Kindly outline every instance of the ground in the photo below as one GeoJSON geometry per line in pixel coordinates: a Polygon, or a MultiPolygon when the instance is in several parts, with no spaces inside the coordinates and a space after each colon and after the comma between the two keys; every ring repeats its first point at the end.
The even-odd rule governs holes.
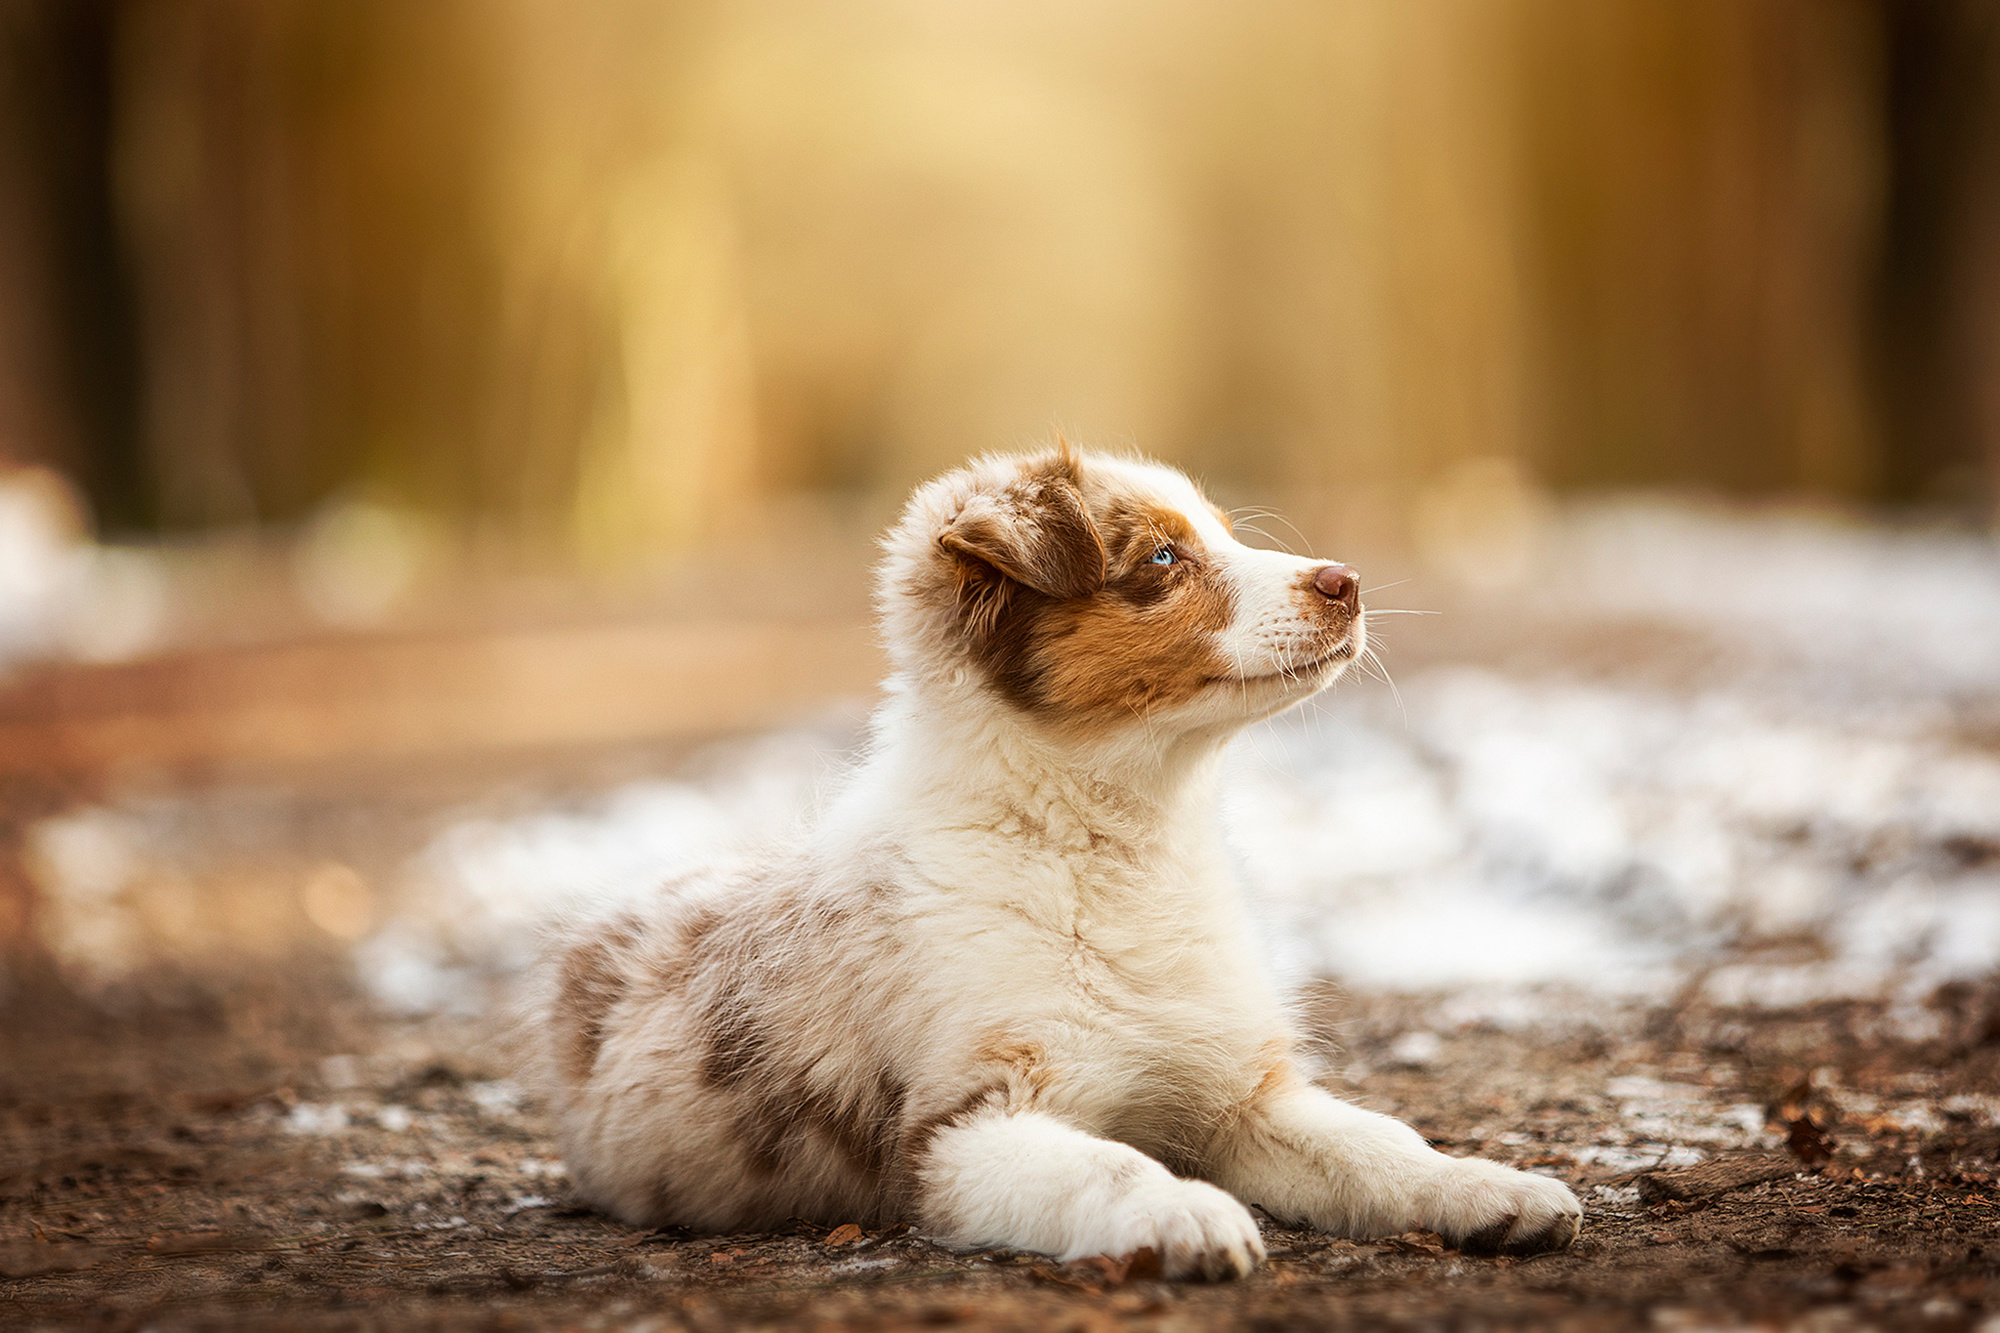
{"type": "Polygon", "coordinates": [[[515,1085],[493,1021],[535,908],[582,881],[649,883],[666,859],[790,825],[853,741],[875,671],[860,583],[755,624],[724,616],[764,575],[706,584],[715,595],[618,619],[481,613],[421,634],[221,639],[119,666],[47,665],[0,683],[0,1328],[812,1328],[816,1327],[2000,1330],[2000,553],[1986,540],[1645,511],[1582,517],[1551,539],[1549,596],[1469,594],[1437,616],[1385,621],[1401,692],[1357,681],[1303,719],[1246,738],[1234,816],[1282,967],[1309,984],[1302,1013],[1327,1087],[1410,1121],[1447,1152],[1480,1154],[1568,1180],[1587,1208],[1575,1248],[1526,1261],[1461,1255],[1427,1234],[1348,1241],[1267,1226],[1268,1265],[1241,1283],[1161,1283],[1138,1255],[1063,1265],[1025,1254],[963,1254],[828,1219],[758,1236],[640,1232],[575,1205],[540,1111],[515,1085]],[[1843,571],[1861,567],[1890,587],[1855,635],[1843,571]],[[1710,578],[1660,580],[1696,549],[1710,578]]]}
{"type": "Polygon", "coordinates": [[[1409,1118],[1440,1147],[1546,1170],[1572,1183],[1587,1203],[1583,1236],[1570,1252],[1527,1260],[1463,1256],[1425,1233],[1355,1242],[1265,1225],[1270,1262],[1246,1282],[1213,1285],[1158,1282],[1138,1264],[949,1252],[908,1233],[800,1224],[772,1234],[698,1236],[628,1228],[573,1204],[537,1108],[523,1104],[477,1027],[442,1019],[388,1023],[344,989],[337,969],[303,958],[287,974],[115,1016],[51,990],[36,1007],[44,1021],[7,1034],[0,1071],[0,1323],[25,1329],[742,1327],[1213,1328],[1989,1328],[2000,1309],[2000,1211],[1992,1188],[2000,1146],[1989,1090],[2000,1085],[2000,991],[1962,988],[1936,997],[1944,1035],[1921,1043],[1855,1038],[1881,1026],[1865,1004],[1759,1016],[1696,1006],[1604,1015],[1565,1038],[1476,1024],[1434,1034],[1426,1001],[1320,994],[1313,1022],[1338,1047],[1328,1068],[1371,1068],[1362,1090],[1329,1073],[1342,1092],[1409,1118]],[[1782,1148],[1710,1155],[1715,1143],[1742,1135],[1782,1148]],[[1653,1165],[1698,1157],[1735,1165],[1733,1173],[1653,1165]]]}

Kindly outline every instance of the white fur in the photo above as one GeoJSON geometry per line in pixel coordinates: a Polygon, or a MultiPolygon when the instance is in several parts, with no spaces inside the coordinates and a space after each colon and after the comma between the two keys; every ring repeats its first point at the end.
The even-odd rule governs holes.
{"type": "MultiPolygon", "coordinates": [[[[552,944],[536,1008],[548,1085],[572,1175],[583,1196],[632,1221],[723,1228],[769,1225],[790,1216],[879,1222],[904,1214],[946,1244],[1027,1248],[1068,1258],[1154,1247],[1170,1275],[1232,1276],[1252,1269],[1264,1253],[1247,1206],[1347,1236],[1432,1228],[1452,1237],[1567,1244],[1581,1210],[1562,1184],[1488,1163],[1443,1157],[1402,1124],[1341,1102],[1290,1070],[1291,1021],[1251,948],[1217,829],[1218,752],[1235,730],[1324,689],[1353,656],[1301,670],[1327,649],[1298,592],[1320,563],[1237,544],[1181,474],[1153,465],[1089,457],[1093,477],[1181,511],[1234,596],[1235,613],[1216,643],[1233,677],[1129,724],[1076,730],[1033,717],[999,698],[936,596],[937,535],[973,494],[1005,485],[1021,463],[992,458],[921,489],[886,544],[882,603],[893,667],[866,756],[820,822],[795,845],[667,888],[640,914],[617,923],[574,923],[552,944]]],[[[1366,631],[1357,618],[1346,632],[1356,652],[1366,631]]]]}

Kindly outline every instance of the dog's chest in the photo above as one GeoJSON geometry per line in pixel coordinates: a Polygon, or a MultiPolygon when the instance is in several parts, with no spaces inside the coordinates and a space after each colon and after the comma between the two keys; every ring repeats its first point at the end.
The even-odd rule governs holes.
{"type": "Polygon", "coordinates": [[[981,966],[965,976],[1018,991],[1024,1001],[1041,992],[1053,1003],[1090,1003],[1117,1012],[1150,1011],[1163,1017],[1184,1002],[1210,1007],[1239,981],[1238,923],[1209,857],[1195,850],[1177,856],[1174,848],[1144,859],[1109,852],[1052,850],[1004,840],[968,839],[945,843],[924,869],[951,904],[944,911],[946,935],[957,935],[966,954],[980,956],[981,966]]]}
{"type": "Polygon", "coordinates": [[[1228,887],[1199,851],[1151,860],[1054,854],[1019,848],[1004,854],[977,847],[978,880],[968,884],[952,950],[962,965],[949,968],[947,985],[961,1013],[978,1016],[974,1025],[1036,1050],[1046,1063],[1051,1093],[1087,1124],[1146,1120],[1158,1113],[1176,1119],[1237,1095],[1261,1049],[1283,1025],[1264,979],[1244,945],[1228,887]]]}

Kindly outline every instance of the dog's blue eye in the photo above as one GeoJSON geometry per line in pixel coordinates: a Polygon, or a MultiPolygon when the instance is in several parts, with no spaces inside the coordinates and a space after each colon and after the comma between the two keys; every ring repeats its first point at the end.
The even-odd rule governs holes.
{"type": "Polygon", "coordinates": [[[1176,563],[1177,557],[1170,547],[1162,547],[1155,551],[1150,558],[1149,563],[1157,565],[1170,565],[1176,563]]]}

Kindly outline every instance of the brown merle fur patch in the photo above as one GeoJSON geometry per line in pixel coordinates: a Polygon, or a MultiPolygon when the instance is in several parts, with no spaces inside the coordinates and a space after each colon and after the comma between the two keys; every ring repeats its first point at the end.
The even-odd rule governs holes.
{"type": "Polygon", "coordinates": [[[718,1088],[735,1088],[762,1076],[768,1063],[760,1030],[760,1016],[749,1000],[746,988],[733,977],[725,979],[700,1012],[699,1025],[704,1047],[698,1072],[705,1083],[718,1088]]]}
{"type": "Polygon", "coordinates": [[[563,1029],[556,1048],[562,1074],[572,1083],[583,1083],[590,1077],[605,1038],[607,1021],[612,1010],[625,998],[629,985],[621,954],[630,948],[640,931],[637,922],[625,918],[608,926],[600,935],[569,948],[560,965],[555,1013],[563,1029]]]}
{"type": "MultiPolygon", "coordinates": [[[[712,974],[712,989],[693,999],[696,1028],[702,1046],[697,1071],[704,1084],[732,1098],[735,1136],[752,1170],[768,1177],[811,1157],[809,1140],[816,1137],[832,1148],[851,1171],[879,1180],[889,1165],[908,1090],[900,1076],[885,1067],[864,1078],[830,1081],[813,1073],[810,1060],[772,1038],[785,1029],[769,1011],[769,1001],[758,992],[754,969],[739,967],[712,974]]],[[[807,895],[778,903],[772,913],[787,921],[777,928],[807,937],[843,930],[855,914],[854,907],[807,895]]]]}
{"type": "MultiPolygon", "coordinates": [[[[959,579],[979,585],[971,595],[963,592],[964,628],[980,666],[1001,695],[1025,711],[1067,723],[1116,722],[1186,702],[1229,668],[1214,645],[1234,613],[1234,598],[1188,518],[1177,509],[1110,479],[1073,471],[1103,562],[1103,579],[1090,591],[1061,596],[1008,578],[992,584],[997,569],[960,558],[959,579]],[[1163,546],[1174,550],[1176,563],[1161,566],[1150,559],[1163,546]]],[[[1028,466],[1081,467],[1071,460],[1041,460],[1028,466]]]]}
{"type": "Polygon", "coordinates": [[[807,1070],[775,1050],[762,1034],[766,1022],[737,988],[729,988],[704,1012],[701,1024],[706,1045],[699,1074],[708,1085],[733,1097],[735,1139],[742,1145],[749,1167],[763,1175],[775,1174],[799,1157],[808,1137],[816,1136],[832,1147],[853,1172],[878,1179],[887,1165],[907,1094],[905,1083],[890,1070],[878,1070],[873,1077],[845,1087],[811,1077],[807,1070]]]}

